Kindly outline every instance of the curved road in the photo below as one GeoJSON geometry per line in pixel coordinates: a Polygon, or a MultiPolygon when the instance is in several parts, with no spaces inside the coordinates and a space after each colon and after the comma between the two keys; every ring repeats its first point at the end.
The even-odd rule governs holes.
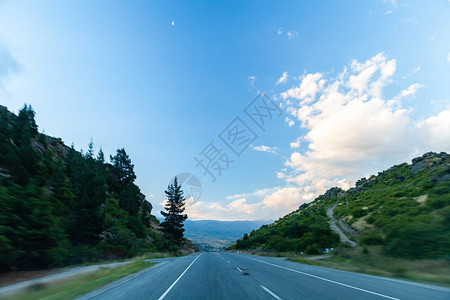
{"type": "Polygon", "coordinates": [[[160,300],[167,299],[450,299],[450,288],[440,287],[347,272],[295,263],[276,258],[230,253],[222,253],[205,252],[178,258],[161,259],[160,263],[141,272],[115,282],[78,299],[156,299],[160,300]]]}

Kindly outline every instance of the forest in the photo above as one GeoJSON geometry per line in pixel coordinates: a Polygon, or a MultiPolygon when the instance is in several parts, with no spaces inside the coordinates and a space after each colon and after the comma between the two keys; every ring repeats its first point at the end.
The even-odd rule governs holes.
{"type": "Polygon", "coordinates": [[[177,251],[182,246],[169,234],[162,233],[158,220],[151,214],[152,207],[135,183],[136,175],[130,158],[124,148],[118,150],[108,163],[102,150],[94,154],[92,141],[84,153],[64,144],[61,139],[51,137],[39,132],[35,119],[35,113],[30,105],[25,105],[16,116],[0,105],[0,271],[22,270],[62,266],[102,259],[130,257],[153,251],[177,251]]]}

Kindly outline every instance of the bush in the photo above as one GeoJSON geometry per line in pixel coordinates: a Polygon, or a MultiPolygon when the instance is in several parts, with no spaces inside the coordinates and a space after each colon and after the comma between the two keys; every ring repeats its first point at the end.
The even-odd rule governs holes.
{"type": "Polygon", "coordinates": [[[315,244],[314,244],[307,246],[307,247],[305,251],[306,254],[319,254],[321,253],[321,249],[319,245],[315,244]]]}
{"type": "Polygon", "coordinates": [[[365,236],[361,239],[361,243],[364,245],[370,246],[373,245],[380,245],[384,244],[384,240],[383,239],[380,235],[374,234],[370,234],[365,236]]]}

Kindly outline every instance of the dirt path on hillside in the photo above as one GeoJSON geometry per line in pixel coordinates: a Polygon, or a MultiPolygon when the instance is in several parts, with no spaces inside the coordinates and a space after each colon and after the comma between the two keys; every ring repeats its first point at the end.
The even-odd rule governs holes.
{"type": "Polygon", "coordinates": [[[345,243],[347,242],[348,243],[353,247],[355,247],[357,244],[353,241],[348,238],[348,237],[341,229],[337,224],[337,220],[335,218],[333,214],[334,210],[336,207],[338,203],[338,201],[336,201],[331,207],[327,209],[327,214],[330,219],[331,219],[330,224],[330,228],[340,236],[341,242],[345,243]]]}

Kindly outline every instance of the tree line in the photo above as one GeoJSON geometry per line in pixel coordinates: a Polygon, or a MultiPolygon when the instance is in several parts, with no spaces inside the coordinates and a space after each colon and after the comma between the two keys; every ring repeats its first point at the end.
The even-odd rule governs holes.
{"type": "MultiPolygon", "coordinates": [[[[0,106],[0,271],[53,267],[106,258],[128,257],[154,251],[178,251],[183,241],[182,221],[188,216],[176,217],[179,213],[171,214],[160,231],[159,221],[151,214],[152,207],[135,183],[136,175],[130,157],[123,148],[118,150],[108,164],[102,149],[95,155],[92,141],[85,153],[77,151],[73,147],[68,147],[59,139],[49,137],[39,132],[35,119],[35,113],[31,106],[25,105],[16,116],[0,106]]],[[[176,201],[183,203],[181,187],[177,186],[168,189],[168,197],[173,192],[176,201]]],[[[184,209],[179,205],[175,205],[181,213],[184,209]]]]}

